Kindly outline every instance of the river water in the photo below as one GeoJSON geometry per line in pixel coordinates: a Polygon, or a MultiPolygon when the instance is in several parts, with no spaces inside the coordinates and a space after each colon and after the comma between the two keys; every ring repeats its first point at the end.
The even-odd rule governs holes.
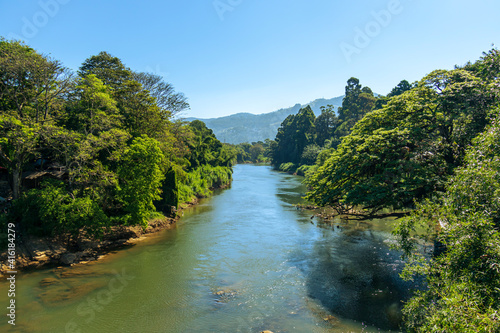
{"type": "MultiPolygon", "coordinates": [[[[186,212],[174,229],[161,232],[131,247],[117,251],[96,262],[68,268],[56,268],[18,275],[16,294],[17,315],[15,328],[0,322],[0,332],[120,332],[259,332],[263,330],[278,332],[377,332],[398,331],[400,300],[407,297],[408,286],[397,277],[402,267],[398,254],[388,249],[392,219],[365,222],[323,221],[316,217],[311,220],[312,212],[297,210],[294,205],[301,202],[305,189],[300,178],[273,171],[268,166],[238,165],[235,169],[231,188],[217,193],[186,212]]],[[[4,281],[0,285],[1,298],[5,310],[8,286],[4,281]]]]}

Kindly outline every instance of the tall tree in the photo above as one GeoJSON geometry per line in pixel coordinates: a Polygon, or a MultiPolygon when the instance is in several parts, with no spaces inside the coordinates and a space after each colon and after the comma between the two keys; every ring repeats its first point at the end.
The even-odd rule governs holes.
{"type": "Polygon", "coordinates": [[[85,134],[96,134],[102,131],[121,126],[122,116],[119,114],[116,101],[110,96],[110,88],[93,74],[88,75],[79,79],[76,88],[72,95],[73,103],[70,103],[68,109],[68,123],[69,127],[85,134]]]}
{"type": "Polygon", "coordinates": [[[165,82],[161,76],[150,73],[139,73],[133,72],[133,79],[142,84],[145,89],[149,91],[152,97],[156,98],[156,102],[168,118],[173,116],[190,108],[186,98],[183,93],[176,93],[172,84],[165,82]]]}
{"type": "Polygon", "coordinates": [[[411,84],[406,80],[402,80],[397,86],[393,88],[389,94],[388,93],[387,97],[392,97],[400,95],[407,91],[412,89],[415,86],[411,84]]]}
{"type": "Polygon", "coordinates": [[[118,88],[125,82],[132,79],[132,71],[124,65],[120,59],[111,55],[108,53],[103,51],[96,55],[92,56],[84,61],[78,72],[81,77],[91,74],[93,74],[107,85],[114,89],[118,88]]]}
{"type": "Polygon", "coordinates": [[[331,105],[325,106],[327,107],[321,106],[321,113],[316,119],[314,123],[315,127],[316,135],[316,144],[320,146],[320,147],[324,146],[326,140],[331,139],[334,135],[336,129],[339,124],[339,121],[335,113],[334,107],[331,105]]]}
{"type": "Polygon", "coordinates": [[[71,76],[68,71],[58,62],[38,53],[31,48],[17,41],[7,41],[1,38],[0,43],[0,130],[2,134],[0,144],[0,164],[8,169],[11,176],[11,182],[14,198],[19,198],[21,191],[21,174],[25,163],[37,153],[37,145],[40,130],[48,121],[52,121],[53,114],[60,106],[63,96],[67,93],[70,86],[71,76]]]}
{"type": "Polygon", "coordinates": [[[19,42],[0,39],[0,112],[9,114],[16,113],[17,119],[23,119],[38,123],[47,121],[52,116],[51,112],[57,110],[60,106],[62,98],[70,90],[72,77],[71,72],[57,61],[38,53],[33,49],[19,42]]]}
{"type": "Polygon", "coordinates": [[[342,137],[348,135],[356,123],[366,114],[374,108],[376,100],[370,88],[362,86],[357,78],[350,78],[347,82],[345,90],[345,96],[343,100],[342,105],[338,110],[338,117],[341,123],[336,130],[336,137],[342,137]]]}

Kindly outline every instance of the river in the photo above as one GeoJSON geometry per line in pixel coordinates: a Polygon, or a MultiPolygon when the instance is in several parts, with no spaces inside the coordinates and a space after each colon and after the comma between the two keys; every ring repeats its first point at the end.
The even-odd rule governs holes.
{"type": "MultiPolygon", "coordinates": [[[[388,241],[393,220],[389,219],[360,222],[335,221],[326,223],[317,217],[311,219],[312,212],[299,210],[293,205],[301,202],[306,189],[298,177],[276,172],[267,166],[239,165],[235,167],[232,188],[221,191],[185,212],[175,228],[158,233],[135,245],[112,253],[97,262],[66,268],[49,269],[18,275],[16,293],[16,327],[5,324],[5,315],[0,327],[1,332],[78,332],[82,333],[171,332],[259,332],[263,330],[278,332],[377,332],[398,331],[400,300],[407,297],[408,285],[397,276],[402,267],[398,254],[388,249],[388,241]]],[[[0,292],[5,314],[8,284],[1,282],[0,292]]]]}

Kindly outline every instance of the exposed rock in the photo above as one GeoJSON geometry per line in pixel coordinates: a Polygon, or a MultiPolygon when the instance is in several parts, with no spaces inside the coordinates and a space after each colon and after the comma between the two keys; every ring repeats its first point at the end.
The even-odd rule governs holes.
{"type": "Polygon", "coordinates": [[[214,293],[215,296],[217,296],[216,302],[221,303],[226,303],[230,301],[230,299],[236,296],[236,291],[230,290],[220,290],[214,293]]]}
{"type": "MultiPolygon", "coordinates": [[[[101,240],[92,240],[88,239],[83,235],[74,239],[68,239],[67,235],[59,238],[26,236],[19,239],[16,245],[16,269],[20,271],[26,269],[37,269],[49,265],[69,265],[96,260],[103,254],[115,249],[131,244],[131,239],[139,239],[142,235],[156,232],[169,228],[176,223],[176,219],[172,218],[160,218],[150,221],[150,225],[145,231],[141,226],[129,227],[122,226],[110,228],[101,240]]],[[[5,279],[8,269],[8,265],[1,265],[7,260],[8,256],[7,251],[0,252],[0,279],[5,279]]]]}
{"type": "Polygon", "coordinates": [[[339,320],[335,316],[331,315],[329,315],[325,317],[324,316],[323,320],[329,323],[334,325],[338,324],[339,320]]]}
{"type": "Polygon", "coordinates": [[[89,251],[95,249],[99,246],[99,243],[97,241],[93,241],[85,238],[81,238],[77,240],[77,246],[80,251],[89,251]]]}
{"type": "Polygon", "coordinates": [[[60,259],[60,262],[65,265],[70,265],[74,263],[77,258],[77,255],[73,253],[67,253],[63,255],[62,255],[60,259]]]}

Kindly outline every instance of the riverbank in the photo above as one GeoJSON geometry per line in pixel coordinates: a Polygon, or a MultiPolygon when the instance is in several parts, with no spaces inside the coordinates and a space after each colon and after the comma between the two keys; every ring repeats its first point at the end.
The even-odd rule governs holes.
{"type": "MultiPolygon", "coordinates": [[[[181,204],[174,217],[165,217],[155,218],[148,222],[148,227],[145,229],[140,226],[120,226],[112,227],[105,233],[101,239],[91,239],[81,236],[69,240],[64,236],[50,237],[39,237],[31,235],[16,236],[15,251],[16,255],[15,266],[16,271],[28,271],[51,267],[76,265],[98,260],[110,252],[142,241],[149,235],[173,228],[178,220],[183,216],[183,211],[198,204],[200,199],[205,198],[204,196],[199,196],[186,203],[181,204]]],[[[9,270],[8,253],[6,249],[0,255],[0,280],[5,279],[9,270]]],[[[222,190],[230,187],[231,183],[227,183],[211,190],[222,190]]]]}

